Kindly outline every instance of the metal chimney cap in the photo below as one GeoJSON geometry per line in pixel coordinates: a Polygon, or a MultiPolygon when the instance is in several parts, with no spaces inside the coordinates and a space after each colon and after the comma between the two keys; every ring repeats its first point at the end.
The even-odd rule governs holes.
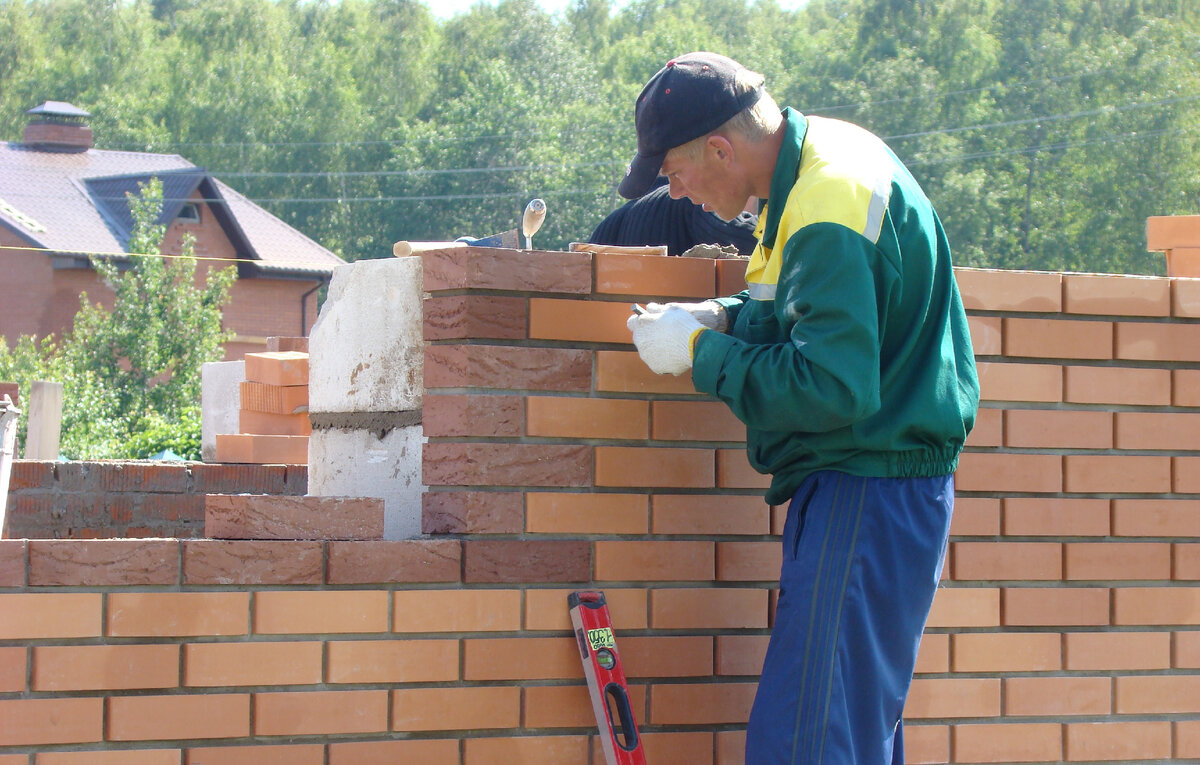
{"type": "Polygon", "coordinates": [[[27,115],[37,116],[83,118],[90,117],[90,113],[80,109],[72,104],[66,102],[54,101],[47,101],[39,105],[26,111],[27,115]]]}

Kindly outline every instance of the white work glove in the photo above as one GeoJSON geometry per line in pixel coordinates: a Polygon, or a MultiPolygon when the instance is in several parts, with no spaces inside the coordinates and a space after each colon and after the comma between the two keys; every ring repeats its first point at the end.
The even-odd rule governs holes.
{"type": "Polygon", "coordinates": [[[725,308],[712,299],[699,303],[683,303],[673,302],[662,304],[651,302],[646,305],[647,313],[660,313],[672,306],[677,306],[688,312],[698,321],[706,327],[721,332],[725,332],[727,328],[727,314],[725,308]]]}
{"type": "Polygon", "coordinates": [[[633,336],[633,341],[641,358],[651,370],[657,374],[681,375],[692,367],[692,335],[707,328],[681,306],[670,306],[661,311],[630,315],[627,325],[633,336]]]}

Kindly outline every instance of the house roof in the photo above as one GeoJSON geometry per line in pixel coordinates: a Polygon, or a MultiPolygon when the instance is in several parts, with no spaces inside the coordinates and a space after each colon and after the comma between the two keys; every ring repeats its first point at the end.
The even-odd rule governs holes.
{"type": "Polygon", "coordinates": [[[343,260],[215,178],[208,171],[177,155],[91,149],[80,152],[42,151],[18,142],[0,142],[0,224],[14,231],[35,247],[85,259],[88,253],[126,253],[132,222],[125,194],[157,175],[164,186],[164,207],[160,222],[172,222],[192,193],[198,189],[236,249],[239,259],[269,275],[328,276],[343,260]]]}

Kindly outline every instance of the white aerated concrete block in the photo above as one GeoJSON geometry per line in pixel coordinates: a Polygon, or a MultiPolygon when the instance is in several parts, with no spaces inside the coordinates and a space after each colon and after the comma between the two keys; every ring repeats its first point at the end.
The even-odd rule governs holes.
{"type": "Polygon", "coordinates": [[[201,459],[205,462],[216,462],[216,434],[235,434],[239,432],[240,385],[245,379],[245,360],[206,363],[202,364],[201,421],[202,430],[201,459]]]}
{"type": "Polygon", "coordinates": [[[335,267],[326,300],[310,335],[309,412],[387,412],[420,410],[423,391],[422,266],[420,256],[359,261],[335,267]]]}
{"type": "Polygon", "coordinates": [[[379,431],[348,428],[315,428],[309,440],[309,461],[308,492],[311,496],[334,497],[376,497],[384,500],[384,538],[389,540],[410,539],[421,535],[421,461],[422,427],[418,425],[392,429],[381,436],[379,431]]]}

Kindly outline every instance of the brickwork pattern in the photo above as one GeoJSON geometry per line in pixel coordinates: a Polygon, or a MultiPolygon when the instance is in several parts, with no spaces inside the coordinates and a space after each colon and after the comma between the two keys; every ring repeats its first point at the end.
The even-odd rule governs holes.
{"type": "MultiPolygon", "coordinates": [[[[684,379],[651,375],[630,346],[622,323],[633,300],[709,297],[736,283],[737,261],[457,249],[424,254],[424,288],[437,303],[425,358],[424,539],[406,541],[218,540],[3,541],[0,547],[0,763],[104,762],[101,751],[134,763],[437,763],[443,765],[602,763],[565,602],[569,590],[592,587],[606,590],[649,760],[657,765],[735,765],[742,762],[743,731],[772,620],[783,512],[760,501],[765,481],[746,464],[737,423],[684,379]]],[[[959,493],[944,581],[933,606],[905,716],[908,763],[1195,761],[1200,755],[1200,430],[1200,281],[989,271],[958,271],[981,372],[984,404],[957,477],[959,493]]]]}

